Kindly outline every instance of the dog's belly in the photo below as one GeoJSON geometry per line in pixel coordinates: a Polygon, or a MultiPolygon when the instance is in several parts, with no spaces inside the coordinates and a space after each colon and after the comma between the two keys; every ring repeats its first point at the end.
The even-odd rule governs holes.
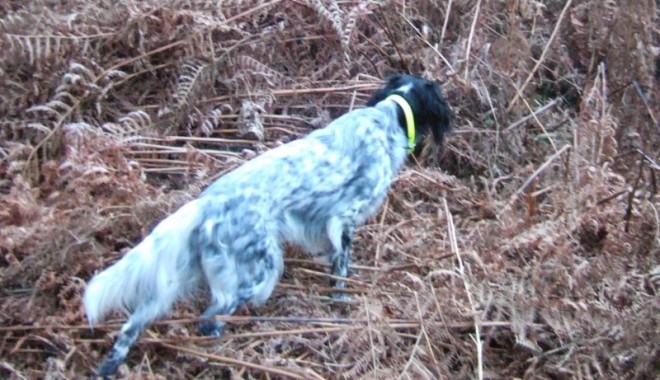
{"type": "Polygon", "coordinates": [[[333,219],[339,219],[344,225],[356,227],[361,225],[378,210],[384,199],[392,177],[390,171],[376,176],[360,176],[358,180],[351,181],[351,185],[339,188],[335,191],[322,194],[311,194],[305,199],[291,205],[274,217],[279,230],[280,240],[300,247],[313,256],[330,254],[333,248],[328,232],[329,224],[333,219]]]}
{"type": "Polygon", "coordinates": [[[326,217],[314,216],[313,214],[301,212],[298,210],[287,210],[277,217],[279,229],[279,236],[281,241],[298,246],[310,254],[314,255],[325,254],[329,252],[332,247],[325,231],[327,222],[326,217]]]}

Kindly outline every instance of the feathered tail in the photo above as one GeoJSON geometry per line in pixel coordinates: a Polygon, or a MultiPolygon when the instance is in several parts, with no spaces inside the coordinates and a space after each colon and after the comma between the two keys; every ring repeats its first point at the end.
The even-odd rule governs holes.
{"type": "Polygon", "coordinates": [[[84,305],[90,324],[95,324],[112,310],[122,310],[130,316],[122,328],[111,351],[95,372],[96,376],[105,378],[114,374],[141,332],[148,324],[168,311],[176,300],[196,286],[201,275],[201,268],[192,237],[193,232],[203,221],[205,200],[202,198],[188,203],[160,223],[144,240],[125,255],[122,259],[93,278],[88,285],[84,295],[84,305]]]}
{"type": "Polygon", "coordinates": [[[196,286],[201,273],[198,259],[190,245],[190,238],[193,231],[201,222],[203,215],[203,209],[199,204],[203,201],[199,199],[188,203],[157,225],[153,232],[115,264],[93,277],[86,289],[84,296],[84,305],[89,322],[93,325],[103,319],[106,314],[114,310],[122,310],[128,315],[142,313],[145,324],[165,313],[178,298],[196,286]]]}

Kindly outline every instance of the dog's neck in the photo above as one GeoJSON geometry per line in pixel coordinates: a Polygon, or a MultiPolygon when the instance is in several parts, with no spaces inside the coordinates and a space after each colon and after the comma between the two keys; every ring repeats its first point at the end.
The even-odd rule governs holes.
{"type": "Polygon", "coordinates": [[[406,127],[406,118],[403,111],[399,105],[393,101],[387,100],[383,100],[374,106],[384,112],[387,116],[382,124],[386,131],[389,137],[387,141],[390,145],[388,150],[391,160],[392,168],[394,172],[398,172],[408,156],[408,141],[406,127]]]}
{"type": "Polygon", "coordinates": [[[397,118],[401,127],[403,128],[408,140],[408,153],[413,153],[416,142],[416,128],[414,115],[410,104],[400,95],[396,94],[392,94],[385,99],[393,101],[399,106],[397,113],[397,118]]]}

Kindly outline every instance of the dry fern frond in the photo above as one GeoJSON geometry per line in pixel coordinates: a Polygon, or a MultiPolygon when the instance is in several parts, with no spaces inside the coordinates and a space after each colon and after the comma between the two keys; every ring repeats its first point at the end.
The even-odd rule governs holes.
{"type": "Polygon", "coordinates": [[[282,85],[286,77],[282,74],[253,58],[246,55],[239,55],[233,62],[237,69],[236,72],[249,72],[253,75],[263,78],[272,89],[282,85]]]}
{"type": "Polygon", "coordinates": [[[118,120],[119,124],[121,127],[121,132],[117,131],[114,131],[117,136],[120,137],[135,136],[146,130],[151,127],[152,123],[151,119],[149,114],[141,110],[137,110],[129,113],[118,120]]]}
{"type": "Polygon", "coordinates": [[[342,17],[343,13],[342,11],[334,0],[328,1],[327,7],[322,0],[306,0],[305,4],[312,8],[320,18],[330,25],[332,30],[335,34],[341,48],[341,60],[343,67],[347,67],[349,58],[348,50],[349,50],[350,33],[352,30],[352,26],[346,29],[342,17]]]}
{"type": "Polygon", "coordinates": [[[608,92],[606,70],[605,64],[601,64],[598,69],[598,73],[591,87],[586,91],[581,108],[580,116],[583,120],[577,133],[577,138],[576,145],[578,148],[578,153],[588,162],[596,166],[614,158],[617,153],[617,143],[615,137],[617,123],[612,114],[610,105],[607,96],[608,92]]]}
{"type": "Polygon", "coordinates": [[[97,100],[101,91],[100,87],[95,83],[96,76],[93,70],[86,66],[76,62],[72,62],[69,66],[68,71],[63,74],[52,98],[46,104],[36,105],[25,110],[38,116],[42,115],[51,121],[52,125],[49,129],[53,132],[74,115],[74,114],[83,101],[96,98],[97,100]]]}
{"type": "Polygon", "coordinates": [[[60,276],[53,270],[48,270],[43,272],[39,278],[34,282],[35,289],[39,291],[43,291],[50,290],[55,287],[62,285],[62,280],[60,276]]]}
{"type": "MultiPolygon", "coordinates": [[[[82,279],[71,277],[64,281],[62,286],[58,294],[59,301],[64,310],[64,319],[70,323],[82,322],[85,318],[83,310],[81,307],[82,298],[86,284],[82,279]]],[[[76,269],[73,273],[79,272],[76,269]]]]}
{"type": "Polygon", "coordinates": [[[201,133],[206,136],[210,136],[214,133],[212,132],[221,125],[221,116],[228,114],[232,114],[233,110],[229,104],[223,104],[225,105],[212,109],[208,117],[204,120],[200,128],[201,133]]]}
{"type": "Polygon", "coordinates": [[[76,53],[83,53],[91,49],[91,45],[100,43],[113,36],[113,34],[85,35],[80,36],[58,35],[20,35],[7,33],[3,37],[10,48],[5,52],[16,61],[21,61],[27,58],[27,62],[31,65],[45,65],[50,58],[57,56],[64,56],[76,53]]]}
{"type": "Polygon", "coordinates": [[[62,128],[64,133],[63,140],[66,149],[71,149],[75,151],[82,149],[84,149],[84,145],[89,142],[91,136],[95,136],[99,134],[99,129],[89,123],[66,123],[62,128]]]}
{"type": "Polygon", "coordinates": [[[239,113],[238,125],[242,135],[248,137],[261,141],[264,139],[264,126],[263,119],[261,115],[266,112],[264,106],[263,102],[257,102],[249,100],[246,100],[241,103],[241,107],[239,113]]]}
{"type": "Polygon", "coordinates": [[[177,84],[174,92],[172,96],[174,108],[179,109],[188,105],[189,99],[193,96],[196,86],[200,85],[199,81],[201,80],[204,71],[208,69],[208,64],[192,60],[183,63],[180,73],[178,76],[177,84]]]}

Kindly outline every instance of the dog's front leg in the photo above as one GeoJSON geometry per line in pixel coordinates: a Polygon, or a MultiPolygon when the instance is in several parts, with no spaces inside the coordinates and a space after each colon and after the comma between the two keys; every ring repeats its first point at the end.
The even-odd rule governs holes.
{"type": "MultiPolygon", "coordinates": [[[[335,218],[328,226],[328,230],[333,247],[333,251],[331,257],[331,273],[334,277],[330,283],[338,290],[344,289],[345,285],[345,279],[349,273],[348,267],[350,263],[350,251],[355,227],[342,223],[335,218]]],[[[336,299],[346,299],[351,298],[346,293],[340,292],[333,292],[332,297],[336,299]]]]}

